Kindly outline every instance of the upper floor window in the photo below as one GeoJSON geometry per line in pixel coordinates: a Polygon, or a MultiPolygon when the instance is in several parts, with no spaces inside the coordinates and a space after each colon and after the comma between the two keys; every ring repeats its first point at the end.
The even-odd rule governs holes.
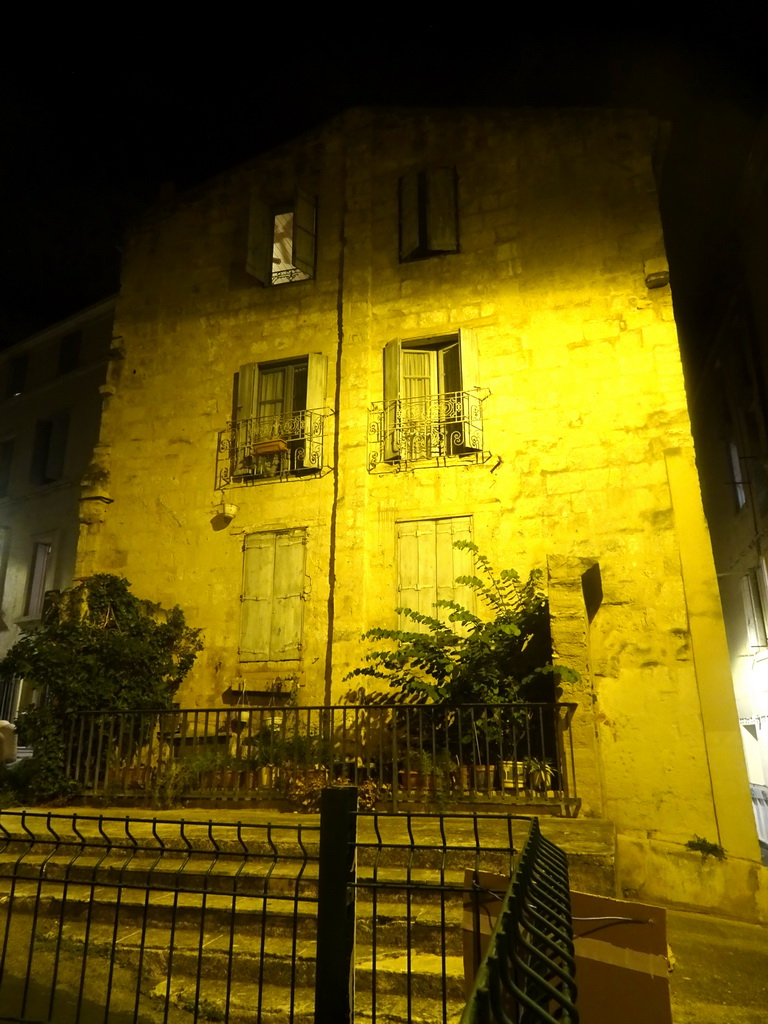
{"type": "Polygon", "coordinates": [[[422,171],[411,171],[400,179],[399,201],[400,215],[400,262],[424,259],[435,255],[458,252],[458,241],[456,183],[456,168],[448,167],[422,171]]]}
{"type": "Polygon", "coordinates": [[[60,376],[75,370],[79,366],[80,360],[80,353],[82,333],[79,329],[68,333],[62,337],[59,344],[58,363],[57,371],[60,376]]]}
{"type": "Polygon", "coordinates": [[[218,477],[219,485],[237,480],[282,478],[318,472],[323,466],[323,436],[327,367],[327,358],[317,352],[298,359],[276,362],[243,364],[236,379],[235,418],[230,429],[220,434],[218,477]]]}
{"type": "Polygon", "coordinates": [[[36,422],[30,478],[33,484],[43,484],[56,481],[64,477],[66,451],[69,423],[69,412],[63,411],[53,416],[36,422]]]}
{"type": "Polygon", "coordinates": [[[251,202],[246,270],[264,285],[274,285],[313,278],[315,273],[315,247],[316,213],[314,200],[299,191],[291,204],[277,208],[269,206],[260,196],[253,194],[251,202]]]}
{"type": "Polygon", "coordinates": [[[27,590],[24,608],[24,616],[39,620],[42,614],[46,590],[49,589],[49,578],[52,565],[52,556],[53,544],[48,540],[34,541],[31,561],[28,575],[27,590]]]}
{"type": "Polygon", "coordinates": [[[25,390],[28,367],[28,355],[25,353],[12,358],[8,364],[8,368],[6,382],[6,397],[11,397],[19,395],[25,390]]]}
{"type": "Polygon", "coordinates": [[[369,428],[370,455],[368,468],[374,468],[379,461],[408,463],[457,456],[479,455],[483,446],[482,415],[483,396],[478,385],[477,347],[473,333],[463,329],[456,334],[411,341],[392,340],[384,348],[384,401],[373,406],[369,428]]]}

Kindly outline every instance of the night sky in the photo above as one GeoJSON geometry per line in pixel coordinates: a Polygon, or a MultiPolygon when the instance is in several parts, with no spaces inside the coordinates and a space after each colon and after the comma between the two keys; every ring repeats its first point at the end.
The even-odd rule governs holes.
{"type": "Polygon", "coordinates": [[[499,33],[480,49],[467,45],[476,29],[423,23],[404,45],[402,35],[384,27],[356,38],[323,31],[329,41],[321,45],[264,24],[254,38],[243,25],[203,26],[194,45],[167,36],[154,42],[105,39],[61,47],[32,66],[26,53],[9,56],[0,73],[0,345],[4,346],[118,290],[121,241],[126,223],[155,198],[162,182],[172,181],[182,189],[289,138],[347,106],[359,104],[476,105],[610,105],[640,107],[674,122],[678,131],[673,207],[699,223],[698,231],[717,235],[717,200],[727,193],[752,126],[768,96],[768,74],[761,50],[762,32],[747,24],[682,38],[656,31],[557,38],[499,33]],[[712,167],[686,166],[686,146],[707,131],[713,132],[712,167]]]}

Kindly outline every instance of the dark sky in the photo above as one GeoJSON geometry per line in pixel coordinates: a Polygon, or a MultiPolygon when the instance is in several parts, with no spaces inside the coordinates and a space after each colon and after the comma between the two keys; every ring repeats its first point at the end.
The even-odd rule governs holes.
{"type": "Polygon", "coordinates": [[[0,72],[0,345],[6,345],[118,290],[119,250],[125,222],[156,196],[160,184],[171,179],[181,188],[252,156],[352,104],[616,105],[645,107],[680,124],[700,122],[710,108],[734,120],[737,138],[765,101],[767,86],[760,32],[749,25],[681,38],[654,31],[554,38],[500,33],[479,48],[468,45],[472,31],[425,21],[404,46],[401,34],[382,27],[358,36],[338,36],[323,26],[324,44],[263,25],[255,35],[240,25],[201,26],[194,45],[167,36],[154,42],[104,39],[59,48],[32,68],[27,53],[11,54],[0,72]]]}

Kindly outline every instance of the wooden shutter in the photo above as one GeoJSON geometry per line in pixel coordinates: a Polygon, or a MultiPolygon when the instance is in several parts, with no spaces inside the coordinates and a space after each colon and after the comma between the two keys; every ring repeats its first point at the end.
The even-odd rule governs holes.
{"type": "Polygon", "coordinates": [[[401,178],[399,190],[400,260],[406,261],[419,255],[420,242],[419,221],[419,173],[415,170],[409,172],[401,178]]]}
{"type": "Polygon", "coordinates": [[[275,552],[275,534],[247,534],[244,544],[243,583],[241,613],[240,658],[244,661],[269,661],[272,611],[275,552]]]}
{"type": "Polygon", "coordinates": [[[320,353],[309,353],[308,358],[306,401],[307,410],[320,409],[326,407],[327,368],[327,357],[320,353]]]}
{"type": "Polygon", "coordinates": [[[241,625],[240,656],[243,661],[290,660],[300,657],[303,620],[303,596],[305,576],[305,555],[306,533],[301,530],[281,533],[250,534],[245,539],[241,625]]]}
{"type": "Polygon", "coordinates": [[[274,219],[270,209],[257,193],[253,193],[251,197],[249,220],[248,243],[246,261],[246,271],[263,285],[267,285],[271,282],[272,266],[272,253],[274,230],[274,219]]]}
{"type": "Polygon", "coordinates": [[[236,407],[235,441],[236,445],[234,464],[234,473],[240,475],[251,470],[251,446],[253,438],[253,426],[251,419],[257,415],[258,399],[258,364],[254,363],[240,365],[238,377],[236,407]]]}
{"type": "Polygon", "coordinates": [[[401,346],[400,339],[388,342],[384,349],[383,355],[384,432],[384,457],[387,462],[399,458],[400,452],[399,424],[400,418],[399,402],[400,392],[400,366],[401,346]]]}
{"type": "MultiPolygon", "coordinates": [[[[426,615],[433,616],[437,613],[434,607],[436,598],[435,533],[435,520],[430,520],[398,523],[398,607],[407,607],[426,615]]],[[[426,631],[426,627],[420,627],[410,619],[401,614],[398,628],[414,631],[426,631]]]]}
{"type": "Polygon", "coordinates": [[[463,400],[463,448],[466,452],[483,450],[482,407],[478,391],[480,384],[478,350],[476,335],[471,329],[461,329],[459,333],[461,372],[461,389],[465,394],[463,400]]]}
{"type": "Polygon", "coordinates": [[[292,265],[310,278],[314,277],[315,269],[316,208],[314,199],[301,192],[297,192],[294,203],[292,254],[292,265]]]}
{"type": "Polygon", "coordinates": [[[304,531],[276,534],[273,603],[270,648],[272,660],[298,659],[301,651],[303,616],[303,597],[305,578],[305,552],[306,536],[304,531]]]}
{"type": "MultiPolygon", "coordinates": [[[[399,523],[397,537],[398,575],[398,607],[407,607],[447,622],[450,611],[435,608],[437,600],[454,600],[473,611],[473,593],[470,588],[455,583],[457,576],[474,574],[473,553],[454,548],[454,542],[459,539],[471,540],[471,516],[399,523]]],[[[420,631],[415,623],[401,615],[399,628],[420,631]]]]}
{"type": "Polygon", "coordinates": [[[46,481],[55,481],[60,479],[64,476],[66,451],[69,426],[69,413],[65,411],[53,416],[50,422],[50,429],[44,471],[44,477],[46,481]]]}
{"type": "Polygon", "coordinates": [[[454,252],[458,250],[456,194],[456,177],[455,168],[451,167],[432,170],[426,173],[426,249],[431,253],[454,252]]]}

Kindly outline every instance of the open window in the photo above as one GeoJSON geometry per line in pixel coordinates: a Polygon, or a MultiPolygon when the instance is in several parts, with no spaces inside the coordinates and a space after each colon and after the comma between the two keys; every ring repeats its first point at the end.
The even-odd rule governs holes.
{"type": "Polygon", "coordinates": [[[246,270],[265,286],[281,284],[313,278],[315,274],[315,253],[316,211],[314,199],[298,191],[292,203],[276,207],[271,206],[255,193],[251,199],[246,270]]]}
{"type": "Polygon", "coordinates": [[[410,341],[393,340],[384,348],[384,457],[386,461],[412,461],[474,454],[482,449],[482,430],[481,401],[478,395],[478,361],[476,340],[471,331],[463,329],[456,334],[410,341]]]}
{"type": "Polygon", "coordinates": [[[765,561],[762,557],[756,568],[750,569],[742,578],[742,595],[749,645],[753,648],[768,648],[768,574],[765,561]]]}
{"type": "Polygon", "coordinates": [[[400,178],[399,202],[400,220],[400,261],[404,262],[423,259],[442,254],[458,252],[458,245],[456,172],[454,167],[444,167],[430,170],[412,171],[400,178]]]}
{"type": "Polygon", "coordinates": [[[244,364],[240,367],[237,384],[234,475],[240,478],[264,479],[297,476],[319,471],[323,462],[323,409],[326,391],[327,357],[317,352],[298,359],[278,362],[244,364]]]}

